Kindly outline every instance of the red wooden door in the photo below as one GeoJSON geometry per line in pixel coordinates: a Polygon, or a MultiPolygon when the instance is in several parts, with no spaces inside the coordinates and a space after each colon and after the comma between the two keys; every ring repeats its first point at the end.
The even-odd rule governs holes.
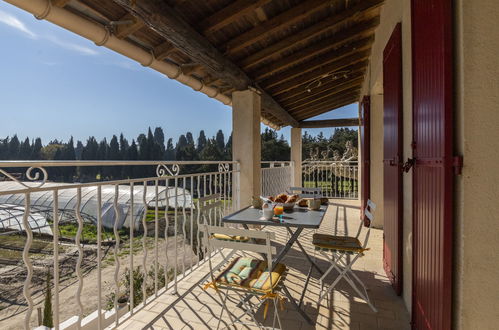
{"type": "Polygon", "coordinates": [[[366,222],[368,219],[364,217],[364,210],[367,204],[367,200],[369,199],[370,195],[370,97],[365,95],[360,104],[360,140],[362,160],[361,164],[361,217],[367,226],[370,224],[366,222]]]}
{"type": "Polygon", "coordinates": [[[384,50],[383,59],[383,82],[384,104],[384,146],[383,150],[384,192],[384,236],[383,259],[384,268],[397,294],[401,294],[402,282],[402,165],[403,150],[402,137],[402,58],[401,35],[401,25],[397,24],[384,50]]]}
{"type": "Polygon", "coordinates": [[[413,109],[413,154],[415,158],[415,166],[413,174],[413,294],[412,315],[413,329],[451,329],[452,284],[452,236],[453,162],[452,96],[452,0],[412,0],[413,109]]]}

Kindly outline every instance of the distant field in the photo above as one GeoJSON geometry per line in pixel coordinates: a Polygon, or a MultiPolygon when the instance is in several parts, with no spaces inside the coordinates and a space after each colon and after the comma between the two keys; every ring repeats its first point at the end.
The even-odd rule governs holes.
{"type": "MultiPolygon", "coordinates": [[[[339,194],[346,194],[355,193],[357,186],[356,181],[348,180],[344,180],[342,181],[338,180],[334,183],[336,183],[336,192],[339,194]]],[[[316,181],[318,182],[310,181],[304,181],[302,186],[309,188],[321,187],[324,191],[329,192],[333,192],[333,183],[330,181],[316,181]]]]}

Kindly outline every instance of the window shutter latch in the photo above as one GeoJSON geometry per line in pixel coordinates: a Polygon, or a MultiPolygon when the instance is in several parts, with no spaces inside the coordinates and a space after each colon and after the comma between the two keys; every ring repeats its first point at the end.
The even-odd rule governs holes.
{"type": "Polygon", "coordinates": [[[402,171],[406,173],[408,173],[411,168],[415,165],[416,161],[416,159],[414,158],[408,158],[406,162],[402,165],[402,171]]]}

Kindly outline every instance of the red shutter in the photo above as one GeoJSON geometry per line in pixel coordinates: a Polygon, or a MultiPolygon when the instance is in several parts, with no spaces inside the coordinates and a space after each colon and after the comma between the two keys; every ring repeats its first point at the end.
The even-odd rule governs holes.
{"type": "Polygon", "coordinates": [[[412,0],[412,48],[413,70],[413,153],[416,160],[413,176],[413,290],[412,319],[414,329],[434,329],[442,330],[451,329],[452,283],[452,247],[453,185],[452,150],[453,146],[452,111],[452,0],[412,0]]]}
{"type": "Polygon", "coordinates": [[[368,219],[364,217],[364,210],[367,204],[367,201],[370,197],[370,96],[364,96],[360,104],[360,138],[361,152],[362,160],[360,165],[361,167],[361,219],[364,219],[365,224],[367,227],[370,223],[367,223],[368,219]]]}
{"type": "Polygon", "coordinates": [[[383,258],[384,268],[397,294],[401,295],[402,285],[402,165],[403,152],[402,117],[403,104],[402,99],[402,57],[401,34],[401,25],[397,24],[384,50],[383,57],[383,79],[384,113],[383,182],[384,198],[384,247],[383,258]]]}

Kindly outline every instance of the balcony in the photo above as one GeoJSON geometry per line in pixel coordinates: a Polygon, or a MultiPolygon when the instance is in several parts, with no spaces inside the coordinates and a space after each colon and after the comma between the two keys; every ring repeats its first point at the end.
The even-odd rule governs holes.
{"type": "MultiPolygon", "coordinates": [[[[54,327],[61,329],[145,328],[216,328],[221,308],[213,292],[202,290],[208,270],[207,258],[217,263],[221,261],[221,253],[206,254],[200,241],[199,224],[205,222],[219,224],[222,216],[240,208],[239,191],[239,163],[233,162],[3,162],[0,168],[7,181],[0,182],[0,199],[2,246],[3,309],[0,313],[2,329],[33,328],[40,324],[48,290],[51,299],[54,327]],[[51,173],[62,168],[77,167],[76,172],[96,166],[139,166],[154,176],[140,178],[82,183],[59,183],[50,181],[51,173]],[[218,206],[202,212],[201,200],[211,196],[218,206]]],[[[364,281],[379,312],[375,313],[343,282],[329,298],[330,306],[325,299],[319,307],[316,303],[320,289],[317,272],[312,272],[306,296],[302,298],[304,309],[315,324],[309,324],[286,302],[282,316],[284,329],[333,328],[406,328],[410,321],[402,300],[391,289],[382,267],[382,230],[371,232],[370,250],[356,265],[355,272],[364,281]]],[[[304,185],[322,187],[330,205],[319,232],[347,234],[357,231],[359,213],[357,167],[356,162],[317,162],[302,164],[304,185]]],[[[261,162],[262,193],[269,195],[284,191],[293,183],[294,162],[261,162]]],[[[283,261],[290,269],[286,284],[298,302],[302,287],[308,276],[308,269],[299,250],[293,249],[283,261]]],[[[313,256],[311,242],[312,230],[305,230],[299,240],[313,256]]],[[[287,239],[285,230],[275,229],[277,236],[276,245],[284,245],[287,239]]],[[[326,266],[326,261],[317,253],[319,265],[326,266]]],[[[231,310],[236,316],[239,311],[234,305],[231,310]]],[[[329,275],[328,281],[332,281],[335,275],[329,275]]]]}

